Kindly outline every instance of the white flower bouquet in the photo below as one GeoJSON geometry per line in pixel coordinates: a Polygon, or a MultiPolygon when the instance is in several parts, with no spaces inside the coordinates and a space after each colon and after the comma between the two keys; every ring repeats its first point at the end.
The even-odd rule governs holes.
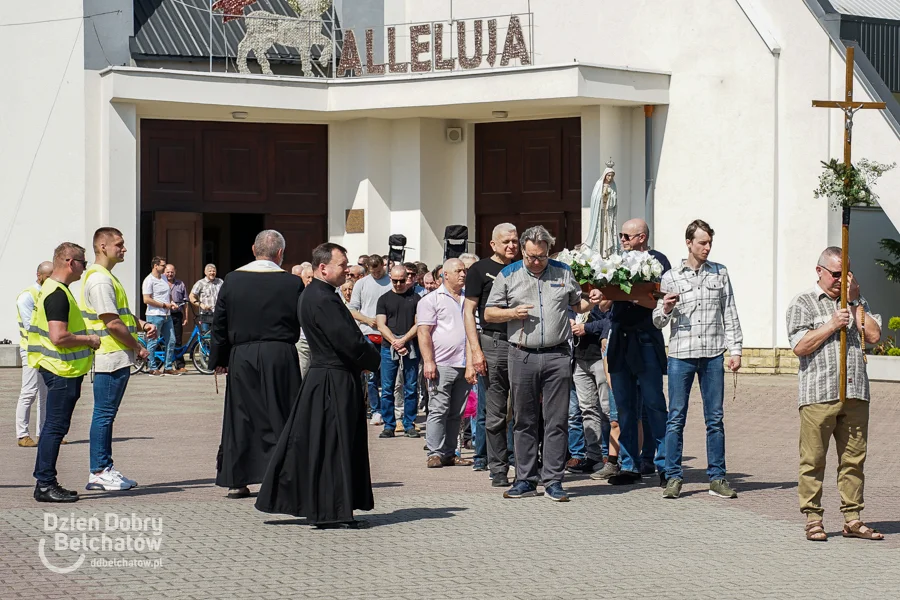
{"type": "Polygon", "coordinates": [[[586,247],[582,246],[571,250],[566,249],[559,253],[557,260],[569,265],[576,279],[584,289],[599,288],[606,298],[610,300],[632,301],[649,308],[656,306],[654,293],[659,291],[659,282],[663,269],[662,264],[648,252],[626,251],[620,254],[613,254],[604,259],[601,255],[586,247]]]}

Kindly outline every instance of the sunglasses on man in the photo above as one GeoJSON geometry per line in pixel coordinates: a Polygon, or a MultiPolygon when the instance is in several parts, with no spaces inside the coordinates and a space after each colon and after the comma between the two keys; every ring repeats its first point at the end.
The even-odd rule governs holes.
{"type": "Polygon", "coordinates": [[[624,240],[625,241],[629,241],[634,238],[640,235],[641,235],[641,233],[633,234],[619,233],[618,235],[620,239],[624,240]]]}
{"type": "Polygon", "coordinates": [[[402,284],[406,282],[407,280],[406,278],[400,279],[393,279],[392,277],[391,281],[392,283],[397,284],[402,284]]]}

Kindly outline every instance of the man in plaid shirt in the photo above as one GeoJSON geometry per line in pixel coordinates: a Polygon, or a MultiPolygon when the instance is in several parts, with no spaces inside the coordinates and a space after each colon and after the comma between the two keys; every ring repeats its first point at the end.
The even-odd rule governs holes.
{"type": "Polygon", "coordinates": [[[683,432],[687,417],[689,397],[695,374],[699,380],[707,432],[707,472],[710,482],[709,495],[734,499],[738,496],[726,481],[725,442],[723,415],[724,385],[724,353],[726,349],[730,352],[728,368],[735,372],[741,367],[742,334],[729,275],[724,265],[707,261],[713,242],[714,231],[705,221],[695,219],[687,228],[685,236],[688,258],[662,276],[660,287],[666,294],[653,311],[653,324],[660,329],[671,323],[668,359],[669,408],[665,442],[666,474],[667,483],[662,497],[673,499],[679,497],[683,482],[682,458],[683,450],[683,432]]]}
{"type": "Polygon", "coordinates": [[[792,349],[800,359],[799,377],[800,461],[798,488],[801,511],[807,516],[806,539],[810,541],[825,541],[827,536],[823,526],[822,488],[830,439],[834,436],[838,458],[837,484],[844,521],[843,536],[874,540],[885,539],[882,534],[864,524],[860,517],[864,504],[864,466],[867,449],[870,392],[863,351],[863,342],[876,343],[881,337],[880,316],[869,313],[868,303],[860,293],[858,281],[849,272],[848,283],[849,308],[840,309],[842,250],[837,247],[828,247],[820,255],[816,268],[818,283],[812,289],[796,296],[787,309],[787,331],[792,349]],[[847,376],[846,401],[841,403],[839,394],[840,330],[847,329],[847,376]]]}

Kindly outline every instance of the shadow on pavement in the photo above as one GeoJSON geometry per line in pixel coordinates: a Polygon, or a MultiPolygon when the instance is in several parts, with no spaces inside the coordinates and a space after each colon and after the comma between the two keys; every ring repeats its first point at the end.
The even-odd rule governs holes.
{"type": "Polygon", "coordinates": [[[384,488],[399,487],[403,487],[404,483],[402,482],[378,482],[372,484],[372,488],[384,488]]]}
{"type": "MultiPolygon", "coordinates": [[[[152,437],[138,436],[133,437],[127,437],[113,438],[112,442],[116,443],[137,440],[151,440],[156,439],[152,437]]],[[[82,439],[80,440],[73,440],[68,442],[68,445],[87,444],[89,443],[89,439],[82,439]]]]}
{"type": "MultiPolygon", "coordinates": [[[[368,515],[361,513],[362,518],[356,520],[366,523],[361,529],[406,523],[430,519],[439,519],[455,517],[455,513],[468,509],[464,507],[443,507],[429,508],[424,507],[420,508],[411,508],[399,509],[390,513],[382,514],[368,515]]],[[[276,520],[265,521],[265,525],[312,525],[303,518],[276,520]]]]}
{"type": "Polygon", "coordinates": [[[150,496],[184,491],[188,488],[193,488],[206,487],[214,485],[216,479],[196,479],[194,480],[189,480],[142,485],[128,490],[116,491],[104,491],[97,493],[80,493],[80,499],[103,499],[115,497],[120,498],[131,498],[145,496],[150,496]]]}

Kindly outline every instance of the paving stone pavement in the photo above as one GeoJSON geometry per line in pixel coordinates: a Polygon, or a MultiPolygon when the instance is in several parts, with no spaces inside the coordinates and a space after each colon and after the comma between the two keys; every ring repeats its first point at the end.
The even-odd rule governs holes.
{"type": "MultiPolygon", "coordinates": [[[[69,506],[40,505],[31,500],[34,450],[15,447],[13,419],[19,371],[0,368],[0,509],[0,599],[21,597],[60,598],[398,598],[402,599],[513,598],[642,598],[677,595],[692,598],[797,598],[900,597],[900,493],[897,431],[900,420],[900,384],[873,384],[865,520],[888,535],[884,543],[842,539],[833,477],[825,485],[827,544],[805,542],[796,497],[797,439],[796,378],[742,375],[736,401],[725,399],[729,478],[741,497],[727,502],[705,494],[704,427],[697,389],[686,432],[687,482],[682,499],[666,502],[650,483],[623,490],[579,475],[566,478],[573,501],[559,505],[542,497],[512,501],[488,485],[487,475],[461,467],[426,470],[421,439],[377,439],[378,427],[369,430],[377,509],[360,515],[371,527],[356,531],[317,531],[292,518],[255,512],[252,499],[229,502],[213,483],[222,404],[211,377],[191,374],[178,378],[133,377],[116,423],[114,449],[117,467],[142,485],[126,493],[82,492],[82,500],[69,506]],[[87,551],[56,548],[62,518],[75,516],[100,530],[68,532],[69,538],[114,546],[87,551]],[[72,572],[63,574],[50,570],[72,566],[83,553],[86,559],[72,572]],[[114,549],[129,536],[140,551],[114,549]],[[142,520],[143,531],[130,531],[134,516],[142,520]],[[159,550],[141,546],[156,541],[159,550]]],[[[80,490],[86,484],[91,400],[90,385],[86,385],[58,464],[61,484],[80,490]]]]}

